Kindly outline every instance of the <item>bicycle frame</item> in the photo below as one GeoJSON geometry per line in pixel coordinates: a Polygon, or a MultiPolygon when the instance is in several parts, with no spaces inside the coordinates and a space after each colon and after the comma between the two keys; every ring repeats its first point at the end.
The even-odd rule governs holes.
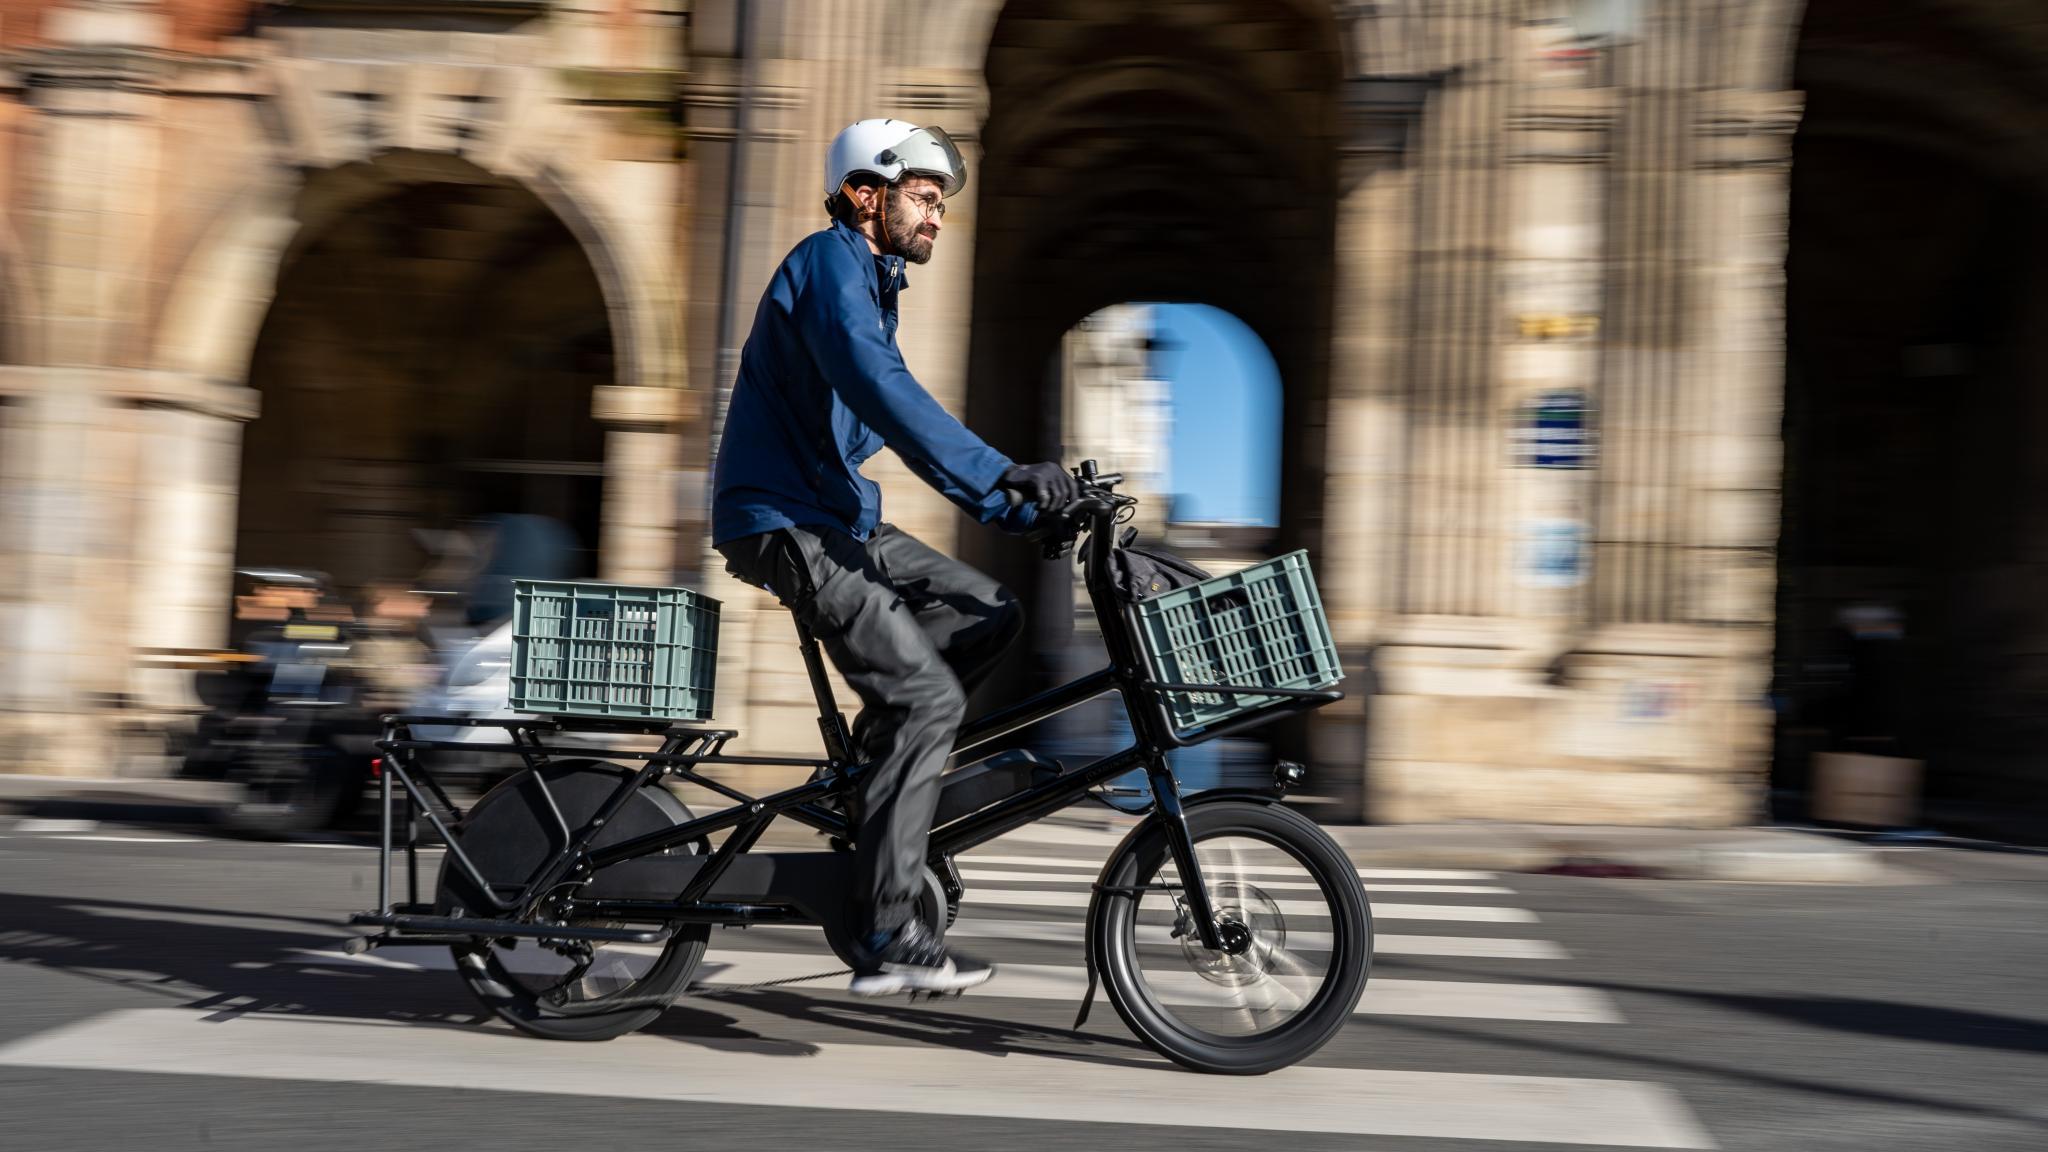
{"type": "MultiPolygon", "coordinates": [[[[783,815],[833,836],[850,837],[847,820],[815,802],[852,788],[859,767],[849,762],[849,741],[814,636],[797,624],[827,754],[825,760],[724,754],[735,731],[672,726],[663,722],[593,718],[484,720],[410,715],[386,716],[380,789],[383,807],[378,911],[352,916],[351,923],[394,928],[409,943],[438,932],[437,943],[478,936],[521,936],[568,940],[657,942],[673,931],[589,928],[531,922],[550,893],[606,867],[657,854],[731,829],[673,901],[559,899],[557,912],[592,918],[659,920],[668,924],[789,922],[803,918],[785,904],[712,902],[706,898],[736,858],[751,849],[773,819],[783,815]],[[508,900],[481,874],[450,827],[462,814],[418,761],[417,752],[436,749],[475,750],[475,745],[412,738],[413,724],[504,728],[528,768],[539,769],[555,754],[645,762],[621,783],[582,829],[572,830],[537,772],[534,778],[557,822],[563,844],[545,868],[508,900]],[[637,790],[672,774],[735,802],[726,809],[597,850],[590,844],[637,790]],[[443,836],[452,860],[506,919],[441,917],[427,914],[418,893],[416,804],[443,836]],[[766,797],[754,797],[699,773],[703,765],[765,765],[826,769],[822,777],[766,797]],[[390,898],[392,778],[406,789],[410,903],[395,907],[390,898]],[[576,729],[661,738],[659,750],[548,749],[539,735],[576,729]]],[[[932,830],[928,858],[954,900],[963,891],[952,856],[1060,810],[1114,777],[1143,767],[1150,785],[1154,818],[1164,826],[1191,917],[1205,947],[1221,950],[1213,911],[1185,822],[1179,784],[1164,754],[1168,748],[1195,744],[1340,699],[1341,690],[1260,689],[1240,694],[1276,700],[1256,711],[1193,733],[1175,734],[1162,693],[1177,690],[1226,691],[1217,686],[1156,683],[1147,677],[1132,610],[1120,602],[1110,580],[1115,508],[1093,514],[1084,562],[1086,584],[1110,657],[1109,666],[962,725],[952,752],[972,749],[1114,690],[1121,695],[1136,738],[1131,745],[932,830]]]]}

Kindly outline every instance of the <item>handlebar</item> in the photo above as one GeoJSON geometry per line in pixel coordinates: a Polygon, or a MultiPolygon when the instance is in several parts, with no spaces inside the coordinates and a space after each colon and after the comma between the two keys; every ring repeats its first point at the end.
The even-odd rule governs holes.
{"type": "MultiPolygon", "coordinates": [[[[1117,494],[1113,489],[1125,479],[1122,473],[1097,473],[1094,461],[1090,460],[1072,470],[1082,489],[1082,495],[1063,509],[1050,513],[1041,509],[1038,523],[1028,535],[1041,545],[1042,556],[1051,561],[1068,555],[1081,532],[1093,528],[1097,517],[1115,514],[1123,508],[1140,503],[1136,498],[1117,494]]],[[[1021,493],[1006,488],[1013,503],[1022,503],[1021,493]]]]}
{"type": "MultiPolygon", "coordinates": [[[[1111,511],[1121,506],[1137,504],[1136,498],[1120,496],[1112,490],[1124,481],[1122,473],[1097,473],[1093,461],[1089,460],[1071,471],[1082,487],[1082,495],[1058,513],[1072,520],[1084,514],[1111,511]]],[[[1003,491],[1013,506],[1027,502],[1024,494],[1017,488],[1003,487],[1003,491]]]]}

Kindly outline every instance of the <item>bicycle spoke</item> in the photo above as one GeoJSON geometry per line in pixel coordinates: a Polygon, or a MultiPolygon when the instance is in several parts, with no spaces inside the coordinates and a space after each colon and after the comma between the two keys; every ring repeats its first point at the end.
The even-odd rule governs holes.
{"type": "Polygon", "coordinates": [[[1186,924],[1179,876],[1169,859],[1162,861],[1153,880],[1165,887],[1142,895],[1131,921],[1138,936],[1140,975],[1164,1008],[1193,1030],[1223,1036],[1253,1036],[1279,1029],[1310,1008],[1330,974],[1327,962],[1332,941],[1325,888],[1301,862],[1275,846],[1248,837],[1232,836],[1197,842],[1195,855],[1220,929],[1249,934],[1249,943],[1236,952],[1203,948],[1196,933],[1161,938],[1156,922],[1167,917],[1186,924]],[[1308,953],[1290,947],[1289,920],[1306,919],[1317,928],[1297,934],[1308,953]],[[1287,913],[1274,891],[1285,893],[1287,913]]]}

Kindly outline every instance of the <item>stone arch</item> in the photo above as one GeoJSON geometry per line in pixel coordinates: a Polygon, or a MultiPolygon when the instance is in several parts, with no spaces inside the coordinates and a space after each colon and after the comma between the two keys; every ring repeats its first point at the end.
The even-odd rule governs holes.
{"type": "Polygon", "coordinates": [[[273,296],[278,275],[301,224],[293,217],[290,185],[282,179],[272,179],[242,192],[216,209],[172,277],[151,343],[150,362],[153,368],[220,382],[243,383],[257,334],[273,296]]]}
{"type": "MultiPolygon", "coordinates": [[[[240,382],[281,272],[325,224],[390,191],[394,180],[475,182],[493,179],[493,174],[452,154],[388,153],[372,161],[359,161],[293,178],[282,169],[216,208],[174,275],[152,343],[151,366],[225,382],[240,382]],[[325,181],[320,202],[310,205],[303,194],[314,181],[325,181]]],[[[574,235],[603,287],[616,341],[617,384],[679,387],[676,321],[661,304],[663,296],[633,267],[628,248],[570,174],[542,164],[514,182],[537,196],[574,235]]]]}
{"type": "Polygon", "coordinates": [[[321,220],[378,196],[391,179],[510,180],[533,192],[571,230],[599,278],[617,337],[618,384],[681,388],[681,344],[673,275],[661,261],[671,245],[667,234],[630,235],[634,213],[578,173],[579,114],[540,67],[374,64],[283,58],[266,64],[272,94],[265,119],[270,165],[256,186],[217,207],[175,275],[152,344],[152,362],[161,367],[202,364],[214,379],[239,380],[245,369],[229,368],[237,352],[251,349],[278,271],[321,220]],[[326,204],[308,206],[302,195],[314,178],[329,179],[326,204]]]}

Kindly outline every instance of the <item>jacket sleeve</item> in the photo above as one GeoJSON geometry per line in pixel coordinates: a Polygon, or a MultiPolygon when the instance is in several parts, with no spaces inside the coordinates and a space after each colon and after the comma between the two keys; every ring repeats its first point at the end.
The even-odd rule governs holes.
{"type": "Polygon", "coordinates": [[[1029,508],[1012,509],[996,484],[1013,462],[972,433],[941,406],[909,373],[897,348],[885,338],[879,306],[869,291],[865,271],[835,244],[820,246],[795,310],[799,328],[819,372],[860,420],[876,431],[914,473],[983,523],[993,523],[1012,531],[1023,531],[1033,519],[1029,508]]]}

